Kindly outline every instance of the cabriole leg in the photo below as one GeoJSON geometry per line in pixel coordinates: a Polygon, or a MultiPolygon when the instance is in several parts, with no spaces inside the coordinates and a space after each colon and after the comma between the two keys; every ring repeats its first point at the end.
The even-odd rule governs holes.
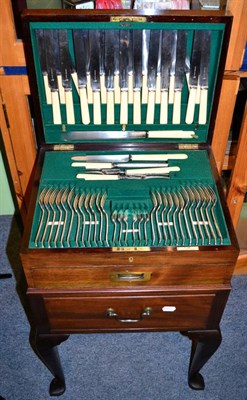
{"type": "Polygon", "coordinates": [[[40,334],[37,330],[34,338],[33,347],[35,352],[44,364],[50,371],[53,374],[54,378],[51,382],[49,390],[50,396],[58,396],[62,395],[65,391],[65,381],[63,372],[58,351],[57,346],[63,342],[68,339],[69,335],[64,335],[40,334]]]}
{"type": "Polygon", "coordinates": [[[205,331],[194,331],[180,332],[184,335],[189,337],[192,341],[191,353],[189,369],[188,376],[188,383],[191,388],[195,390],[203,390],[205,386],[203,377],[199,372],[201,369],[217,350],[221,343],[222,338],[221,334],[220,329],[215,330],[205,331]]]}

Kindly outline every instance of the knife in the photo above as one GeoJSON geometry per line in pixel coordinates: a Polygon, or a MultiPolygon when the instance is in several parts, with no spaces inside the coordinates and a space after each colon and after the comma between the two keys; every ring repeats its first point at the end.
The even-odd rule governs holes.
{"type": "Polygon", "coordinates": [[[72,131],[61,134],[61,139],[65,141],[95,140],[101,140],[137,139],[143,138],[158,139],[166,138],[173,139],[197,138],[194,131],[173,130],[155,131],[157,130],[153,131],[72,131]]]}
{"type": "Polygon", "coordinates": [[[133,30],[133,97],[133,124],[141,124],[141,99],[142,77],[142,47],[143,49],[142,40],[143,34],[142,30],[133,30]]]}
{"type": "Polygon", "coordinates": [[[199,80],[200,86],[200,92],[201,92],[200,96],[199,115],[199,124],[206,124],[207,120],[207,109],[208,87],[208,82],[209,68],[210,58],[211,36],[211,31],[204,31],[203,33],[202,44],[201,58],[200,69],[200,76],[199,80]]]}
{"type": "Polygon", "coordinates": [[[161,153],[157,154],[119,154],[111,155],[113,154],[105,155],[99,154],[93,155],[83,155],[71,156],[71,160],[75,161],[104,162],[109,162],[113,163],[133,161],[154,161],[158,162],[172,160],[180,160],[187,159],[188,155],[184,153],[161,153]]]}
{"type": "Polygon", "coordinates": [[[171,63],[171,50],[175,31],[162,31],[161,54],[161,94],[160,117],[160,124],[167,124],[168,120],[168,96],[169,82],[171,63]]]}
{"type": "Polygon", "coordinates": [[[48,76],[48,81],[51,92],[52,104],[52,108],[53,120],[54,124],[62,124],[61,116],[58,87],[57,72],[60,68],[59,67],[59,58],[58,35],[58,31],[54,30],[46,29],[44,32],[45,46],[46,60],[48,76]]]}
{"type": "Polygon", "coordinates": [[[133,104],[133,30],[130,30],[129,33],[129,55],[128,62],[129,60],[128,69],[128,102],[129,104],[133,104]]]}
{"type": "Polygon", "coordinates": [[[175,68],[175,78],[174,91],[175,91],[174,98],[173,115],[172,124],[180,124],[181,120],[181,101],[183,85],[185,73],[186,46],[187,44],[187,32],[183,30],[179,31],[178,30],[177,39],[176,63],[175,68]]]}
{"type": "Polygon", "coordinates": [[[51,95],[51,91],[49,87],[48,80],[47,68],[46,61],[45,46],[43,29],[37,29],[36,32],[36,36],[38,48],[40,63],[42,73],[43,77],[46,100],[47,105],[52,103],[51,95]]]}
{"type": "Polygon", "coordinates": [[[198,84],[198,80],[200,72],[201,53],[202,39],[203,32],[197,29],[194,34],[191,62],[190,64],[189,83],[189,89],[190,87],[187,109],[185,123],[189,124],[193,123],[194,119],[194,113],[196,101],[197,90],[198,84]]]}
{"type": "Polygon", "coordinates": [[[147,112],[146,119],[146,124],[154,124],[155,99],[156,81],[157,74],[158,60],[159,53],[160,31],[158,30],[151,30],[150,33],[149,51],[148,58],[148,67],[147,71],[148,77],[147,76],[148,96],[147,112]]]}
{"type": "Polygon", "coordinates": [[[156,85],[155,98],[155,102],[156,104],[160,104],[161,98],[161,54],[162,36],[162,30],[160,30],[159,48],[158,61],[157,68],[156,85]]]}
{"type": "Polygon", "coordinates": [[[100,86],[101,102],[102,104],[106,104],[106,95],[105,76],[105,68],[104,64],[105,64],[104,60],[105,56],[105,32],[104,30],[100,30],[100,86]]]}
{"type": "Polygon", "coordinates": [[[79,92],[82,123],[85,124],[90,124],[90,118],[88,105],[87,92],[87,77],[88,55],[88,30],[75,29],[73,32],[73,37],[76,65],[78,81],[79,92]]]}
{"type": "Polygon", "coordinates": [[[115,31],[111,30],[106,30],[105,33],[105,81],[107,92],[107,111],[106,124],[114,124],[115,120],[114,109],[114,78],[115,62],[114,64],[115,56],[114,48],[115,44],[115,31]]]}
{"type": "Polygon", "coordinates": [[[130,40],[129,38],[130,34],[129,30],[120,30],[119,35],[119,76],[121,93],[120,112],[120,124],[126,125],[128,122],[128,77],[129,55],[129,46],[130,40]]]}
{"type": "Polygon", "coordinates": [[[86,169],[101,169],[122,168],[145,168],[149,167],[153,168],[164,167],[168,167],[168,163],[167,162],[153,163],[146,162],[140,163],[134,163],[130,162],[122,163],[115,162],[117,163],[105,162],[96,162],[98,161],[92,162],[85,161],[81,162],[73,162],[70,167],[83,167],[86,169]]]}
{"type": "Polygon", "coordinates": [[[59,42],[60,60],[62,80],[62,84],[65,91],[66,116],[67,124],[75,124],[75,120],[73,100],[72,86],[71,75],[71,60],[69,50],[69,46],[67,34],[67,30],[63,29],[58,31],[59,42]]]}
{"type": "Polygon", "coordinates": [[[89,30],[89,65],[90,71],[91,85],[93,92],[93,121],[95,125],[101,124],[101,112],[100,89],[100,40],[99,31],[95,30],[89,30]]]}

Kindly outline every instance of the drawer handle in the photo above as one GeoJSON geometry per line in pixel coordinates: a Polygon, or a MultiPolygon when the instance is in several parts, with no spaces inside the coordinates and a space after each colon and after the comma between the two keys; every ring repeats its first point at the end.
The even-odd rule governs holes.
{"type": "Polygon", "coordinates": [[[136,319],[126,318],[120,318],[113,308],[108,308],[106,312],[107,317],[112,318],[114,318],[116,321],[124,323],[134,323],[142,321],[144,318],[145,317],[149,317],[152,313],[153,312],[151,307],[146,307],[141,313],[140,318],[136,319]]]}
{"type": "Polygon", "coordinates": [[[132,273],[112,273],[111,276],[111,280],[116,281],[140,281],[144,282],[150,280],[151,278],[151,272],[147,272],[143,273],[134,272],[132,273]]]}

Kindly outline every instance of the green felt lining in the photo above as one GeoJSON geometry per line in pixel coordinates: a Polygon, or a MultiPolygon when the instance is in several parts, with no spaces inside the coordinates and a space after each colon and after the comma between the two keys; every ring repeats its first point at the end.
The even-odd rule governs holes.
{"type": "MultiPolygon", "coordinates": [[[[93,153],[71,152],[47,152],[45,156],[38,197],[44,188],[51,188],[59,190],[64,189],[73,190],[73,196],[90,193],[100,194],[107,193],[107,198],[104,207],[109,219],[108,243],[103,240],[102,243],[84,242],[77,243],[72,239],[76,236],[77,226],[77,214],[74,215],[74,219],[70,236],[71,239],[68,244],[64,242],[63,247],[105,247],[119,245],[121,246],[126,245],[123,240],[119,243],[111,242],[114,232],[114,225],[110,219],[114,210],[121,213],[127,212],[130,225],[135,212],[143,213],[147,213],[151,211],[153,206],[151,195],[152,192],[159,192],[172,193],[181,191],[181,187],[197,186],[204,185],[209,186],[213,189],[217,197],[217,201],[215,209],[215,214],[223,240],[217,239],[216,245],[230,245],[230,240],[216,188],[210,167],[207,152],[203,150],[197,151],[186,151],[188,158],[184,160],[177,161],[173,160],[169,161],[169,165],[175,165],[180,166],[181,171],[172,174],[170,179],[131,180],[111,181],[88,181],[76,179],[76,174],[80,172],[85,172],[84,168],[79,167],[75,168],[71,167],[71,157],[80,155],[105,154],[102,152],[93,153]]],[[[131,246],[135,245],[142,246],[183,246],[196,245],[195,237],[191,244],[188,235],[183,243],[181,237],[179,243],[169,240],[159,243],[158,238],[158,230],[156,226],[155,230],[156,240],[153,244],[151,225],[147,223],[147,231],[148,243],[144,239],[144,228],[142,224],[142,240],[134,242],[131,232],[128,237],[127,246],[131,246]]],[[[55,245],[52,240],[43,243],[34,243],[41,218],[41,208],[37,202],[34,216],[31,237],[29,245],[30,248],[43,247],[62,247],[59,242],[55,245]]],[[[206,237],[203,243],[200,238],[198,245],[210,245],[206,237]]],[[[174,226],[170,225],[171,232],[175,236],[174,226]]],[[[54,239],[56,235],[56,226],[51,236],[54,239]]],[[[85,232],[85,237],[87,237],[88,231],[88,225],[86,225],[85,232]]],[[[105,222],[102,229],[104,233],[106,228],[105,222]]],[[[185,222],[182,220],[183,229],[185,230],[185,222]]],[[[65,232],[66,237],[69,227],[68,225],[65,232]]],[[[82,229],[83,223],[80,226],[80,237],[82,229]]],[[[57,209],[56,220],[58,220],[58,211],[57,209]]],[[[176,153],[173,151],[169,151],[165,153],[176,153]]],[[[178,221],[178,215],[174,218],[178,221]]],[[[122,152],[118,154],[129,154],[122,152]]],[[[214,223],[212,217],[210,222],[214,223]]],[[[158,152],[148,152],[153,154],[158,152]]],[[[98,214],[97,208],[95,213],[98,214]]]]}
{"type": "MultiPolygon", "coordinates": [[[[192,130],[196,132],[196,137],[183,140],[186,142],[206,143],[207,139],[217,77],[225,26],[223,23],[175,23],[171,22],[167,23],[139,23],[133,22],[127,27],[119,23],[91,22],[52,23],[30,22],[32,44],[37,78],[44,134],[46,143],[63,143],[62,133],[76,130],[83,131],[98,130],[121,131],[123,128],[119,121],[120,114],[119,109],[119,105],[115,105],[115,115],[116,121],[114,125],[106,125],[106,105],[101,105],[102,125],[93,125],[93,114],[92,105],[89,105],[90,119],[90,125],[82,125],[79,98],[79,97],[73,82],[73,98],[75,114],[75,125],[67,125],[66,120],[65,105],[61,105],[62,125],[54,125],[52,119],[52,106],[46,104],[43,80],[40,66],[37,43],[35,35],[35,29],[68,29],[69,45],[72,60],[74,63],[75,59],[73,48],[72,29],[97,29],[116,29],[185,29],[187,32],[187,53],[189,58],[191,57],[193,34],[195,29],[204,30],[211,30],[212,34],[210,60],[209,73],[208,108],[207,113],[208,117],[206,125],[198,125],[198,105],[196,105],[195,112],[195,122],[189,125],[185,123],[185,117],[189,93],[187,83],[183,84],[181,115],[181,124],[177,125],[172,125],[172,106],[169,104],[168,115],[168,124],[161,125],[159,122],[160,106],[155,105],[155,119],[153,125],[147,125],[145,121],[146,113],[146,105],[141,105],[142,123],[137,125],[132,123],[133,106],[129,105],[128,109],[129,117],[129,122],[125,129],[130,130],[192,130]]],[[[173,142],[176,140],[162,139],[161,142],[173,142]]],[[[153,139],[144,138],[143,142],[153,141],[153,139]]],[[[128,139],[129,142],[139,140],[140,139],[128,139]]]]}

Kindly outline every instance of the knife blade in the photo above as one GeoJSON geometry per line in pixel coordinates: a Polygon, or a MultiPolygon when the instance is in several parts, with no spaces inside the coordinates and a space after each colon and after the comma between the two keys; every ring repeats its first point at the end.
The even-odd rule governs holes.
{"type": "Polygon", "coordinates": [[[119,45],[119,30],[115,30],[114,33],[115,38],[114,55],[114,79],[114,100],[115,104],[120,104],[121,96],[121,92],[119,82],[119,50],[120,52],[119,45]]]}
{"type": "Polygon", "coordinates": [[[44,29],[45,48],[47,69],[49,86],[51,91],[52,104],[53,124],[62,124],[59,98],[58,81],[57,77],[59,69],[59,58],[58,35],[58,31],[54,29],[44,29]]]}
{"type": "Polygon", "coordinates": [[[127,162],[130,160],[130,156],[125,154],[116,154],[112,155],[112,154],[107,155],[97,154],[95,155],[85,155],[79,156],[81,155],[73,156],[72,155],[71,160],[76,161],[83,161],[88,162],[86,161],[93,162],[109,162],[113,163],[118,162],[127,162]]]}
{"type": "Polygon", "coordinates": [[[80,100],[80,104],[82,123],[85,124],[90,124],[90,118],[88,105],[87,92],[87,80],[88,58],[88,30],[75,29],[73,32],[74,51],[75,53],[76,67],[78,80],[78,84],[80,100]]]}
{"type": "Polygon", "coordinates": [[[153,124],[154,122],[155,100],[156,82],[158,62],[159,50],[160,34],[160,30],[151,30],[150,33],[149,51],[148,58],[148,67],[147,71],[148,75],[147,79],[148,93],[148,102],[147,107],[146,124],[153,124]]]}
{"type": "Polygon", "coordinates": [[[206,124],[207,120],[207,110],[208,88],[208,82],[209,70],[210,58],[211,36],[212,31],[203,31],[202,48],[201,54],[200,73],[199,84],[200,82],[200,92],[199,119],[199,124],[206,124]]]}
{"type": "Polygon", "coordinates": [[[61,29],[58,33],[59,40],[60,60],[62,80],[62,84],[65,91],[66,116],[67,124],[75,124],[75,120],[74,109],[73,99],[71,75],[71,59],[69,51],[69,45],[68,41],[67,30],[61,29]]]}
{"type": "Polygon", "coordinates": [[[177,48],[176,55],[175,76],[175,80],[174,89],[175,93],[174,97],[173,114],[172,124],[180,124],[181,120],[181,100],[185,71],[186,48],[187,44],[187,32],[183,30],[177,32],[177,48]]]}
{"type": "Polygon", "coordinates": [[[105,67],[104,65],[105,71],[105,81],[107,93],[107,111],[106,124],[114,124],[115,120],[114,105],[114,82],[115,60],[115,31],[111,30],[106,30],[105,33],[105,67]]]}
{"type": "Polygon", "coordinates": [[[129,30],[120,30],[119,33],[119,77],[121,93],[120,112],[120,124],[125,125],[128,123],[128,77],[129,55],[129,45],[130,41],[129,36],[129,30]]]}
{"type": "Polygon", "coordinates": [[[133,30],[133,124],[141,124],[141,98],[142,78],[142,54],[143,44],[142,42],[143,34],[142,30],[133,30]]]}
{"type": "Polygon", "coordinates": [[[43,29],[37,29],[35,33],[36,33],[36,37],[37,41],[39,56],[41,69],[43,77],[44,87],[45,91],[46,101],[47,105],[52,103],[51,95],[51,91],[49,87],[48,81],[48,77],[46,59],[45,49],[44,34],[43,29]]]}
{"type": "Polygon", "coordinates": [[[95,125],[101,124],[101,112],[100,89],[100,35],[99,31],[95,30],[89,30],[89,66],[91,82],[91,85],[93,93],[93,121],[95,125]]]}
{"type": "Polygon", "coordinates": [[[189,124],[193,123],[194,119],[194,113],[196,101],[197,88],[200,71],[201,54],[202,38],[203,32],[197,29],[194,34],[192,53],[190,65],[189,82],[189,87],[190,89],[185,122],[189,124]]]}
{"type": "Polygon", "coordinates": [[[62,133],[61,135],[61,139],[65,141],[84,140],[107,140],[118,139],[139,138],[146,138],[147,136],[147,132],[143,131],[72,131],[70,132],[62,133]]]}
{"type": "Polygon", "coordinates": [[[161,95],[160,118],[160,124],[167,124],[168,120],[168,97],[169,81],[171,64],[171,60],[172,54],[171,54],[175,31],[166,31],[166,30],[162,32],[161,55],[161,95]]]}
{"type": "Polygon", "coordinates": [[[148,85],[147,87],[148,61],[149,46],[150,38],[150,30],[143,29],[143,33],[142,40],[143,40],[142,47],[142,98],[141,100],[142,104],[147,104],[148,100],[148,85]]]}
{"type": "Polygon", "coordinates": [[[170,74],[169,91],[169,95],[168,100],[169,104],[173,104],[174,100],[174,93],[175,75],[176,56],[177,46],[177,30],[173,31],[173,35],[171,47],[171,63],[170,74]]]}

